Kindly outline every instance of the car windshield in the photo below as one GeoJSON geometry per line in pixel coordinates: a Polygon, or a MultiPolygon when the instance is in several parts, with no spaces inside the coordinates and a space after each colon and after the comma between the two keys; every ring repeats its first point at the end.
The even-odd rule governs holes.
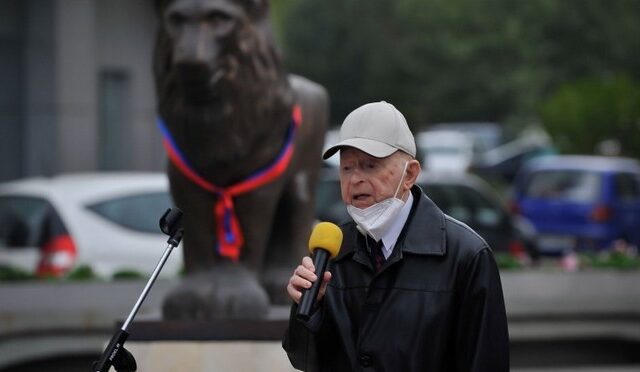
{"type": "Polygon", "coordinates": [[[127,196],[108,200],[87,206],[87,208],[104,218],[123,227],[141,232],[150,233],[160,233],[159,224],[159,220],[165,211],[172,206],[171,198],[167,192],[154,192],[127,196]]]}
{"type": "Polygon", "coordinates": [[[490,201],[474,189],[463,185],[434,183],[420,185],[424,188],[425,192],[445,213],[458,220],[471,225],[476,225],[486,227],[497,227],[505,216],[499,207],[490,201]]]}
{"type": "Polygon", "coordinates": [[[525,196],[534,198],[553,199],[558,199],[576,202],[588,202],[596,200],[601,191],[601,178],[597,173],[584,171],[562,170],[550,170],[538,172],[532,175],[529,182],[524,191],[525,196]]]}

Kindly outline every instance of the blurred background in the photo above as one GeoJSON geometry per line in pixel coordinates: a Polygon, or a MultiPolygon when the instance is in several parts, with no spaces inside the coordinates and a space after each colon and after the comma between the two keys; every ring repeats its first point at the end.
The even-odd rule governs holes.
{"type": "MultiPolygon", "coordinates": [[[[342,118],[357,106],[370,101],[387,100],[404,113],[416,137],[424,173],[418,184],[445,212],[475,228],[493,247],[502,273],[509,316],[514,370],[611,371],[640,370],[640,360],[634,352],[640,344],[640,260],[636,251],[640,241],[640,21],[640,3],[636,0],[533,0],[528,2],[455,0],[271,0],[274,33],[289,71],[319,82],[329,91],[331,118],[326,144],[335,143],[342,118]]],[[[0,0],[0,294],[0,371],[42,370],[42,364],[68,356],[82,365],[100,352],[115,320],[125,316],[142,282],[159,260],[164,242],[156,220],[171,203],[164,171],[166,158],[155,122],[156,106],[151,61],[157,23],[152,1],[102,0],[0,0]],[[107,303],[102,293],[113,293],[107,303]]],[[[317,220],[340,221],[347,217],[339,198],[335,158],[325,162],[317,192],[317,220]]],[[[142,316],[156,317],[159,299],[182,269],[180,252],[175,252],[156,292],[142,312],[142,316]]],[[[60,362],[60,370],[72,371],[69,360],[60,362]]]]}

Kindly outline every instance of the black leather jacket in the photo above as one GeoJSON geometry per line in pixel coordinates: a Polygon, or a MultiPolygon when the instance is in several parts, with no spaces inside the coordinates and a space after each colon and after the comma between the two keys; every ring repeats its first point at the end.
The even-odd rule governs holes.
{"type": "Polygon", "coordinates": [[[412,189],[414,200],[411,213],[392,254],[377,274],[373,268],[362,236],[351,222],[342,225],[344,239],[340,253],[330,264],[329,268],[333,275],[321,306],[307,323],[298,322],[294,316],[296,309],[294,304],[283,345],[293,366],[304,371],[429,371],[437,372],[454,371],[500,372],[509,370],[508,332],[503,295],[499,274],[491,251],[484,240],[465,225],[446,215],[415,185],[412,189]]]}

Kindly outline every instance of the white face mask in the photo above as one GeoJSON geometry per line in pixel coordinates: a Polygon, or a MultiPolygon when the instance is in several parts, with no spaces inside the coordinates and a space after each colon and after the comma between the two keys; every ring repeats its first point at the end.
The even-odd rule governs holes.
{"type": "Polygon", "coordinates": [[[350,204],[346,206],[347,211],[352,218],[357,223],[358,230],[369,235],[377,242],[381,239],[391,226],[404,205],[404,201],[396,197],[404,178],[406,171],[408,162],[405,162],[402,177],[393,196],[382,201],[374,204],[364,209],[358,208],[350,204]]]}

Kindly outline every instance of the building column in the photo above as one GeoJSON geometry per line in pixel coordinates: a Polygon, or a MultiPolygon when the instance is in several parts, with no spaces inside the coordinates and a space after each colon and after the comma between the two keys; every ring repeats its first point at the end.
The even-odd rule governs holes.
{"type": "Polygon", "coordinates": [[[95,18],[95,5],[94,1],[78,0],[57,0],[55,12],[56,66],[56,105],[57,109],[56,124],[57,172],[91,171],[97,168],[96,152],[98,127],[97,122],[97,89],[96,52],[95,18]]]}

